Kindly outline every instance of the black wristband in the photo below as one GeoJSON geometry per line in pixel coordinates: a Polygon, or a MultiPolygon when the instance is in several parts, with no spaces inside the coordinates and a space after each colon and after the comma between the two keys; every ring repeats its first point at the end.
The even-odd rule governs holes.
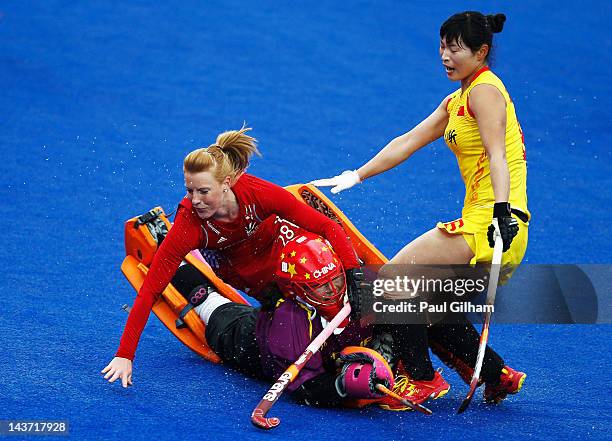
{"type": "Polygon", "coordinates": [[[511,207],[509,203],[507,202],[500,202],[494,204],[493,213],[493,218],[507,217],[511,217],[511,207]]]}

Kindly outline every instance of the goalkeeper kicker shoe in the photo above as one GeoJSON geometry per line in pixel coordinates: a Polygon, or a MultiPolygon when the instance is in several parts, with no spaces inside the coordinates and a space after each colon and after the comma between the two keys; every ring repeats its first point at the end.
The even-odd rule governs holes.
{"type": "MultiPolygon", "coordinates": [[[[411,402],[419,405],[429,399],[436,399],[445,395],[449,391],[450,386],[443,378],[440,373],[436,371],[433,379],[428,381],[418,380],[413,380],[405,375],[398,375],[395,380],[395,385],[393,391],[402,397],[411,402]]],[[[399,411],[410,410],[409,407],[391,397],[386,396],[380,400],[378,404],[382,409],[394,411],[399,411]]]]}
{"type": "Polygon", "coordinates": [[[527,375],[524,373],[515,370],[505,365],[499,379],[499,383],[494,385],[489,383],[485,386],[484,396],[485,402],[497,404],[506,398],[508,394],[515,394],[519,392],[527,375]]]}

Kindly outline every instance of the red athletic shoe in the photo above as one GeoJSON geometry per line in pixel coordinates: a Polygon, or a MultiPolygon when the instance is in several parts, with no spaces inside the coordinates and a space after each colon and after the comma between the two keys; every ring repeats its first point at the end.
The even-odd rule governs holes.
{"type": "MultiPolygon", "coordinates": [[[[393,391],[409,401],[416,404],[420,404],[424,402],[428,399],[436,399],[442,397],[449,391],[450,385],[444,380],[439,372],[435,372],[434,378],[429,381],[423,381],[411,380],[407,375],[400,375],[396,377],[393,391]]],[[[391,397],[386,396],[379,401],[378,406],[386,410],[397,411],[411,410],[410,408],[391,397]]]]}
{"type": "Polygon", "coordinates": [[[525,373],[514,370],[508,366],[503,367],[499,383],[496,385],[486,384],[484,394],[485,402],[497,404],[506,398],[508,394],[515,394],[520,391],[527,375],[525,373]]]}

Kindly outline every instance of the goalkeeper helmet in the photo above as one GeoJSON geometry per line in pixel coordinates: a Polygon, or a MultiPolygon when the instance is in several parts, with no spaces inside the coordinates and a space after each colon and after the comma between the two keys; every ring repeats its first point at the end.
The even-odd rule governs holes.
{"type": "Polygon", "coordinates": [[[338,313],[345,303],[347,287],[345,272],[339,258],[328,242],[320,236],[307,232],[299,233],[293,240],[286,243],[282,250],[275,274],[277,283],[285,295],[291,297],[296,297],[316,308],[323,317],[329,321],[338,313]]]}

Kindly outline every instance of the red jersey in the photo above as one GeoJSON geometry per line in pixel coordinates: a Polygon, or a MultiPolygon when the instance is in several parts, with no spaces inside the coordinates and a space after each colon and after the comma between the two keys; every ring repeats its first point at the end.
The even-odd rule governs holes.
{"type": "Polygon", "coordinates": [[[301,228],[322,236],[330,242],[346,269],[358,267],[359,262],[346,234],[341,226],[309,206],[299,201],[283,188],[248,174],[243,174],[232,188],[239,206],[238,218],[231,222],[220,222],[212,219],[202,220],[192,208],[191,200],[183,199],[179,205],[173,226],[155,254],[151,267],[137,296],[127,321],[116,356],[133,359],[139,339],[148,319],[152,306],[172,279],[184,256],[194,249],[201,249],[208,262],[222,279],[239,289],[248,290],[250,295],[256,296],[272,279],[280,250],[287,241],[301,228]]]}

